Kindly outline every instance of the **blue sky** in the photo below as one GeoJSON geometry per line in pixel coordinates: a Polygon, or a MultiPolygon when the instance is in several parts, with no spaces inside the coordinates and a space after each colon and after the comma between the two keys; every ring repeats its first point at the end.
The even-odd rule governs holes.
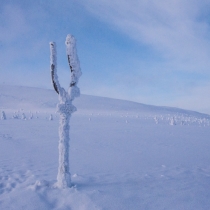
{"type": "Polygon", "coordinates": [[[40,0],[34,1],[0,0],[0,74],[1,72],[0,83],[49,88],[52,89],[49,66],[49,42],[54,40],[57,44],[58,68],[58,74],[60,82],[64,87],[68,87],[70,75],[65,53],[65,39],[67,34],[71,33],[76,37],[78,54],[83,74],[79,83],[81,93],[129,100],[147,104],[179,107],[203,112],[210,113],[210,0],[161,0],[157,1],[153,0],[88,0],[40,0]]]}

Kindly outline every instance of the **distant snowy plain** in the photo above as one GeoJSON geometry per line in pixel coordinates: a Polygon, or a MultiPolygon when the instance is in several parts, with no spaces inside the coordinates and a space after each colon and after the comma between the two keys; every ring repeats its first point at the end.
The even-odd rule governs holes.
{"type": "Polygon", "coordinates": [[[56,181],[58,162],[58,134],[59,116],[55,113],[58,96],[54,91],[45,89],[0,85],[0,112],[5,111],[7,120],[0,119],[0,210],[93,210],[97,209],[108,210],[161,210],[165,209],[174,210],[210,210],[210,116],[200,113],[173,108],[145,105],[132,102],[92,96],[82,95],[74,103],[78,111],[73,114],[70,123],[70,168],[73,186],[68,189],[58,189],[54,187],[56,181]]]}

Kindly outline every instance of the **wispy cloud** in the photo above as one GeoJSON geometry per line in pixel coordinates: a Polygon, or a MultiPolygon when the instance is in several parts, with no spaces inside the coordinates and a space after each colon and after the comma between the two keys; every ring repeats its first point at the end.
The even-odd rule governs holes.
{"type": "Polygon", "coordinates": [[[210,3],[208,1],[186,0],[172,0],[168,1],[162,0],[158,1],[154,0],[143,0],[139,1],[135,0],[128,1],[124,0],[111,1],[113,0],[103,0],[99,1],[95,0],[90,0],[87,5],[86,1],[82,1],[84,6],[93,14],[102,20],[117,28],[139,42],[146,44],[161,54],[166,61],[173,65],[175,70],[200,71],[207,72],[210,65],[210,41],[209,37],[210,33],[210,27],[205,17],[206,7],[210,7],[210,3]]]}
{"type": "Polygon", "coordinates": [[[49,72],[49,41],[57,41],[59,77],[62,84],[68,87],[69,79],[69,70],[66,60],[64,40],[67,33],[73,33],[78,39],[78,49],[83,75],[80,84],[82,93],[125,99],[158,105],[165,105],[178,106],[186,108],[208,109],[196,102],[196,98],[206,101],[206,107],[210,106],[210,101],[204,98],[209,92],[210,87],[208,83],[210,76],[210,24],[208,19],[210,12],[210,0],[158,0],[99,0],[71,0],[67,1],[63,0],[28,1],[4,0],[0,8],[0,75],[0,82],[39,86],[51,87],[49,72]]]}
{"type": "MultiPolygon", "coordinates": [[[[167,1],[163,0],[139,0],[114,0],[116,1],[108,0],[91,0],[87,2],[83,0],[78,1],[95,17],[108,24],[112,29],[122,33],[135,41],[141,47],[142,45],[147,47],[157,55],[153,61],[152,57],[148,61],[141,57],[134,63],[139,64],[139,68],[129,69],[129,74],[124,74],[118,75],[118,82],[113,89],[115,89],[115,95],[121,98],[126,97],[136,101],[161,105],[177,106],[188,109],[193,109],[210,113],[210,101],[208,98],[210,91],[210,85],[207,84],[210,77],[210,23],[209,19],[210,11],[210,4],[209,0],[171,0],[167,1]],[[142,66],[139,61],[143,62],[142,66]],[[125,91],[122,93],[123,87],[125,91]],[[201,101],[206,102],[201,104],[201,101]]],[[[106,89],[101,88],[102,92],[106,89]]]]}

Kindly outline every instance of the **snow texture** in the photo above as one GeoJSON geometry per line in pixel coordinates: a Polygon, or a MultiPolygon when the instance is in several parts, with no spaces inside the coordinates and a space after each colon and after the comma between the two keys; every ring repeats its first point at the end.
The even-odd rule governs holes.
{"type": "Polygon", "coordinates": [[[85,95],[81,94],[74,102],[78,111],[71,116],[71,146],[69,152],[69,157],[71,169],[71,188],[61,189],[56,186],[56,179],[58,163],[58,122],[59,114],[54,113],[57,100],[54,90],[47,90],[39,88],[0,85],[0,100],[1,110],[5,111],[7,120],[0,120],[0,210],[18,210],[22,209],[33,210],[41,209],[46,210],[119,210],[148,210],[210,210],[210,139],[210,116],[196,112],[176,108],[152,106],[133,102],[85,95]],[[173,117],[177,125],[171,127],[170,123],[173,117]],[[24,111],[27,120],[21,120],[21,116],[24,111]],[[53,113],[54,120],[49,122],[49,115],[53,113]],[[33,120],[28,120],[32,112],[34,116],[33,120]],[[16,119],[12,118],[15,113],[19,117],[16,119]],[[157,125],[155,119],[159,120],[157,125]]]}

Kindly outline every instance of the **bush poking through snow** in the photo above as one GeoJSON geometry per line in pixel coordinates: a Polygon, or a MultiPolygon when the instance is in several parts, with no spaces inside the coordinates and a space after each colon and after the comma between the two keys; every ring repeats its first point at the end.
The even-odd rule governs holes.
{"type": "Polygon", "coordinates": [[[176,125],[176,123],[174,117],[172,117],[170,121],[170,125],[176,125]]]}
{"type": "Polygon", "coordinates": [[[156,124],[158,124],[158,119],[155,115],[154,119],[156,124]]]}
{"type": "Polygon", "coordinates": [[[21,119],[24,120],[26,120],[26,117],[24,113],[22,113],[21,119]]]}
{"type": "Polygon", "coordinates": [[[1,114],[1,118],[2,120],[6,120],[6,115],[4,111],[2,111],[1,114]]]}
{"type": "Polygon", "coordinates": [[[52,121],[53,119],[53,115],[51,114],[50,113],[49,121],[52,121]]]}
{"type": "Polygon", "coordinates": [[[15,111],[14,114],[12,118],[15,119],[19,119],[19,117],[17,113],[15,111]]]}
{"type": "Polygon", "coordinates": [[[29,118],[29,119],[33,119],[33,114],[32,112],[29,118]]]}

